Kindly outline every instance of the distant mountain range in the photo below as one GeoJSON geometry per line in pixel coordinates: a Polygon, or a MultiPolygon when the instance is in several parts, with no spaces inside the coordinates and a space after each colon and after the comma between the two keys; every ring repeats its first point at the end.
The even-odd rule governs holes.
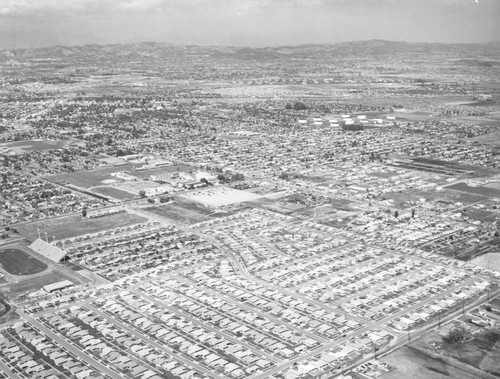
{"type": "Polygon", "coordinates": [[[201,55],[213,57],[223,57],[239,59],[278,59],[287,57],[328,56],[336,57],[347,56],[384,56],[388,57],[392,55],[432,55],[441,54],[464,58],[492,58],[500,56],[500,42],[495,42],[476,44],[411,43],[380,40],[370,40],[332,44],[313,44],[293,46],[267,47],[257,48],[251,47],[182,45],[152,42],[104,45],[60,46],[11,50],[0,50],[0,61],[13,60],[52,59],[82,59],[91,58],[96,60],[113,57],[124,59],[147,59],[160,60],[173,54],[184,55],[201,55]]]}

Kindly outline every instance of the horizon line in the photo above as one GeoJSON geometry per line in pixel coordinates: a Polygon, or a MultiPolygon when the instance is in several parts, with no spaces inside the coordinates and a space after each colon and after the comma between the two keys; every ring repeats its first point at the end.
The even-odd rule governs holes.
{"type": "Polygon", "coordinates": [[[479,45],[500,44],[500,40],[494,40],[479,42],[422,42],[414,41],[390,40],[375,38],[374,39],[354,40],[350,40],[339,42],[320,42],[302,43],[294,45],[287,44],[285,45],[268,45],[264,46],[248,45],[205,44],[178,43],[166,41],[157,41],[123,42],[71,44],[59,44],[34,47],[25,47],[0,49],[0,52],[11,51],[33,50],[57,48],[58,47],[67,48],[71,48],[93,46],[108,46],[152,44],[177,46],[180,47],[186,46],[201,47],[217,47],[240,48],[262,49],[277,48],[298,48],[308,46],[331,46],[345,44],[365,42],[376,42],[374,41],[393,43],[398,43],[414,45],[479,45]]]}

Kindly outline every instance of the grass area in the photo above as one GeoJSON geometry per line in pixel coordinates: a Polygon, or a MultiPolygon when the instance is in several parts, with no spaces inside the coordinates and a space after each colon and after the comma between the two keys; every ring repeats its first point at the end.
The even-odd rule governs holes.
{"type": "Polygon", "coordinates": [[[102,168],[100,168],[95,170],[83,171],[72,173],[64,173],[46,177],[46,179],[62,184],[69,183],[79,187],[85,188],[87,189],[96,186],[103,185],[102,181],[112,179],[122,183],[124,181],[109,174],[119,172],[131,172],[133,167],[137,167],[142,165],[126,164],[122,165],[102,168]]]}
{"type": "Polygon", "coordinates": [[[128,192],[112,187],[96,187],[91,190],[99,194],[113,198],[119,200],[138,198],[138,196],[128,192]]]}
{"type": "Polygon", "coordinates": [[[55,149],[63,147],[66,143],[66,141],[54,140],[29,140],[25,141],[19,141],[6,143],[1,145],[10,148],[16,148],[21,149],[24,151],[39,151],[55,149]]]}
{"type": "Polygon", "coordinates": [[[467,185],[466,183],[461,182],[446,187],[446,189],[450,189],[477,195],[489,197],[500,197],[500,190],[495,189],[482,186],[472,187],[467,185]]]}
{"type": "Polygon", "coordinates": [[[6,249],[0,250],[0,264],[4,270],[13,275],[31,275],[36,274],[42,272],[49,267],[43,262],[31,256],[31,255],[20,249],[14,248],[6,249]]]}
{"type": "Polygon", "coordinates": [[[37,227],[44,236],[46,231],[50,239],[53,235],[57,239],[62,239],[90,233],[93,233],[118,227],[127,226],[147,221],[145,218],[125,212],[92,219],[84,218],[80,215],[75,215],[36,222],[29,224],[21,225],[17,227],[18,232],[30,240],[36,239],[38,235],[37,227]]]}

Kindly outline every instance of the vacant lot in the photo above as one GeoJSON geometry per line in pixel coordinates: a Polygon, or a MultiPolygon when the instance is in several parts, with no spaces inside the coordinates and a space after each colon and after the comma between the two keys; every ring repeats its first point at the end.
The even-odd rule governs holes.
{"type": "Polygon", "coordinates": [[[450,365],[446,360],[434,357],[426,354],[419,350],[414,349],[410,347],[403,347],[383,358],[381,360],[393,367],[392,371],[381,376],[381,379],[456,379],[481,379],[476,373],[470,372],[454,365],[450,365]]]}
{"type": "Polygon", "coordinates": [[[213,211],[202,206],[198,204],[182,203],[171,203],[154,207],[145,208],[143,209],[147,211],[158,215],[174,221],[181,222],[187,224],[192,224],[207,220],[213,211]]]}
{"type": "Polygon", "coordinates": [[[464,341],[450,342],[443,341],[443,336],[448,334],[450,329],[457,323],[445,325],[439,332],[433,331],[426,334],[411,345],[419,352],[424,355],[428,355],[429,359],[433,357],[437,359],[430,360],[434,363],[437,361],[443,363],[447,363],[446,370],[441,367],[439,372],[447,372],[451,378],[468,378],[467,372],[474,373],[473,378],[479,378],[486,377],[485,373],[482,376],[479,370],[500,376],[500,360],[496,359],[500,350],[500,332],[496,330],[485,328],[475,326],[471,324],[464,324],[471,334],[469,338],[464,341]],[[454,368],[460,368],[465,373],[452,375],[447,369],[454,368]],[[431,346],[439,346],[439,349],[435,350],[431,346]]]}
{"type": "Polygon", "coordinates": [[[24,251],[19,249],[13,248],[0,250],[0,264],[4,270],[13,275],[29,275],[36,274],[42,272],[47,269],[48,266],[43,262],[33,257],[24,251]]]}
{"type": "MultiPolygon", "coordinates": [[[[44,237],[46,232],[50,240],[53,236],[57,239],[63,239],[110,229],[117,227],[121,227],[135,224],[147,221],[146,219],[136,215],[125,212],[92,219],[84,218],[80,215],[76,215],[37,222],[17,227],[18,232],[30,240],[36,239],[38,235],[37,229],[40,229],[40,234],[44,237]]],[[[89,213],[95,212],[92,209],[89,213]]]]}

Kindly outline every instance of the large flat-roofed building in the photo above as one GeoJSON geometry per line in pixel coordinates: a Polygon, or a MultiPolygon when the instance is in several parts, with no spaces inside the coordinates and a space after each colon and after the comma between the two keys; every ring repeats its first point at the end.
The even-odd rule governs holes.
{"type": "Polygon", "coordinates": [[[65,280],[53,283],[44,286],[42,289],[48,293],[51,293],[57,291],[63,290],[63,289],[71,287],[75,285],[74,283],[68,280],[65,280]]]}

